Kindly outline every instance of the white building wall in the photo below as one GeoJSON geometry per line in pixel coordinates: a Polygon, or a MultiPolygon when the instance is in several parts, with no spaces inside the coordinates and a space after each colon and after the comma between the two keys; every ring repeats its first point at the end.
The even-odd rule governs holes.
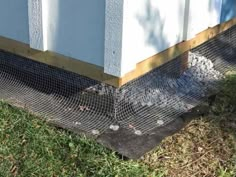
{"type": "Polygon", "coordinates": [[[185,8],[189,8],[189,14],[185,14],[189,16],[188,17],[187,26],[184,27],[187,28],[186,32],[185,36],[186,35],[185,39],[187,40],[193,38],[195,35],[208,28],[210,19],[210,11],[209,13],[210,7],[209,8],[210,2],[210,0],[187,0],[185,1],[189,1],[189,7],[187,7],[185,8]]]}
{"type": "Polygon", "coordinates": [[[130,71],[134,69],[137,63],[162,51],[182,41],[183,39],[184,16],[185,10],[185,0],[159,0],[161,1],[153,0],[124,0],[123,24],[122,51],[122,71],[121,76],[130,71]]]}
{"type": "Polygon", "coordinates": [[[158,0],[124,0],[123,21],[122,47],[121,70],[121,77],[135,68],[136,64],[154,55],[163,51],[168,48],[185,40],[188,40],[193,38],[199,33],[205,30],[209,27],[219,25],[221,16],[222,0],[158,0]]]}
{"type": "Polygon", "coordinates": [[[221,18],[222,4],[223,6],[222,1],[223,0],[210,0],[209,10],[210,14],[209,25],[211,27],[213,27],[219,24],[220,24],[221,18]]]}
{"type": "Polygon", "coordinates": [[[105,0],[48,0],[48,25],[47,40],[48,50],[52,51],[71,57],[90,63],[100,66],[104,66],[104,43],[105,35],[104,37],[105,29],[105,0]]]}
{"type": "Polygon", "coordinates": [[[48,50],[54,52],[93,64],[104,67],[104,72],[116,76],[121,77],[136,68],[136,64],[182,41],[195,37],[195,35],[208,28],[235,17],[235,0],[131,0],[47,0],[0,0],[0,18],[1,24],[0,31],[0,35],[12,39],[29,44],[33,48],[44,51],[48,50]]]}
{"type": "Polygon", "coordinates": [[[12,39],[25,43],[29,43],[29,36],[28,17],[28,4],[27,0],[1,0],[0,3],[0,23],[1,21],[0,30],[0,36],[4,36],[4,37],[12,39]]]}
{"type": "Polygon", "coordinates": [[[189,14],[186,14],[187,19],[185,27],[185,31],[186,33],[184,39],[187,40],[195,37],[195,35],[203,31],[209,27],[217,26],[220,22],[221,11],[222,5],[222,0],[186,0],[187,4],[186,8],[189,8],[188,13],[189,14]]]}

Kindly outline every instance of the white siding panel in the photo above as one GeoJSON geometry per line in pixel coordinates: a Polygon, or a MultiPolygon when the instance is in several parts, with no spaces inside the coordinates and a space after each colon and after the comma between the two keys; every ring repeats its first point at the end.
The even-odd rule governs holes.
{"type": "Polygon", "coordinates": [[[0,20],[1,24],[0,29],[0,36],[2,36],[19,41],[25,43],[29,44],[29,35],[28,16],[28,4],[27,0],[1,0],[0,3],[0,20]]]}
{"type": "Polygon", "coordinates": [[[135,68],[136,63],[137,63],[176,44],[182,41],[183,39],[184,13],[185,9],[185,0],[158,0],[124,0],[123,30],[122,53],[122,75],[130,71],[135,68]]]}
{"type": "Polygon", "coordinates": [[[67,56],[77,59],[100,66],[104,67],[104,56],[105,22],[105,0],[47,0],[48,4],[48,29],[47,33],[48,39],[48,50],[67,56]]]}
{"type": "Polygon", "coordinates": [[[221,13],[222,7],[222,0],[210,0],[209,13],[210,18],[209,19],[209,26],[212,27],[216,26],[216,25],[220,24],[221,13]]]}
{"type": "Polygon", "coordinates": [[[210,9],[210,1],[212,0],[185,0],[189,2],[189,15],[187,24],[186,28],[188,28],[185,30],[187,34],[185,34],[185,40],[188,40],[192,38],[197,34],[206,29],[209,27],[209,23],[211,16],[209,11],[210,9]]]}

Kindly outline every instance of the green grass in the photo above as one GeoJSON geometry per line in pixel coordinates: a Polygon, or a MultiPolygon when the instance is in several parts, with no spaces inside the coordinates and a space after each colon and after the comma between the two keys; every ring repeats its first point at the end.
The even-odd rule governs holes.
{"type": "Polygon", "coordinates": [[[95,176],[113,177],[114,176],[155,176],[152,170],[149,169],[147,165],[132,161],[125,161],[121,160],[112,152],[104,148],[93,141],[64,130],[58,129],[48,125],[46,123],[24,111],[10,106],[1,102],[0,107],[0,176],[5,177],[11,176],[30,177],[64,176],[62,177],[86,176],[90,177],[95,176]]]}
{"type": "Polygon", "coordinates": [[[207,176],[232,177],[236,177],[236,74],[228,77],[222,84],[222,91],[217,95],[215,100],[212,105],[208,106],[209,113],[192,121],[183,129],[178,133],[165,139],[158,148],[144,156],[143,162],[154,169],[162,168],[166,170],[167,176],[183,177],[190,176],[200,176],[198,177],[207,176]]]}
{"type": "Polygon", "coordinates": [[[199,176],[207,176],[234,177],[236,173],[236,92],[236,76],[229,76],[223,84],[223,90],[216,98],[215,102],[209,108],[210,112],[207,116],[200,117],[192,121],[182,130],[178,133],[165,139],[158,147],[137,161],[128,160],[122,160],[113,152],[107,149],[90,139],[49,125],[44,121],[23,110],[11,106],[3,102],[0,102],[0,177],[42,177],[119,177],[153,177],[172,176],[176,177],[199,176]]]}

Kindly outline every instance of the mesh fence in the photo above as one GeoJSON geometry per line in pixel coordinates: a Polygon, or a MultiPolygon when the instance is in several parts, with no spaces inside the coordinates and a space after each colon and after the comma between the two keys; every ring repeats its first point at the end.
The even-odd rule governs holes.
{"type": "Polygon", "coordinates": [[[232,28],[194,49],[190,52],[186,70],[182,72],[181,69],[183,60],[179,57],[164,65],[128,83],[120,88],[116,88],[85,77],[74,73],[69,72],[2,51],[0,51],[0,98],[16,106],[27,109],[36,114],[44,117],[57,125],[77,131],[82,131],[95,136],[99,135],[109,129],[116,131],[120,128],[125,128],[137,135],[147,134],[153,129],[159,127],[164,126],[199,104],[212,94],[219,91],[219,81],[223,79],[225,72],[236,69],[236,26],[232,28]]]}

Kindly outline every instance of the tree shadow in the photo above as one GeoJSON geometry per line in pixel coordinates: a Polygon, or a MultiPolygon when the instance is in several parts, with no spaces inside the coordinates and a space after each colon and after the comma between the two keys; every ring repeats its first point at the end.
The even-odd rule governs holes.
{"type": "MultiPolygon", "coordinates": [[[[213,96],[209,98],[208,102],[209,104],[207,108],[205,106],[206,112],[200,116],[198,107],[196,113],[189,114],[188,122],[194,119],[198,119],[202,116],[211,116],[207,121],[209,122],[209,126],[207,129],[214,131],[214,127],[221,130],[222,134],[219,134],[219,138],[223,140],[225,135],[232,136],[234,137],[234,141],[236,141],[236,97],[235,99],[236,91],[236,79],[235,75],[231,77],[230,75],[231,79],[226,78],[226,80],[222,82],[222,91],[213,96]]],[[[232,27],[232,28],[220,34],[214,38],[199,46],[193,49],[192,52],[196,52],[205,57],[211,60],[214,64],[215,69],[224,73],[231,70],[236,69],[236,27],[232,27]]],[[[152,8],[150,0],[146,4],[145,11],[144,15],[136,16],[140,24],[146,32],[146,39],[147,45],[151,45],[159,51],[160,51],[161,46],[166,46],[170,47],[165,35],[163,32],[165,21],[161,19],[161,16],[159,11],[152,8]]],[[[176,71],[179,69],[180,65],[177,61],[175,65],[176,66],[168,67],[171,63],[167,63],[160,67],[162,71],[155,75],[155,70],[142,77],[143,78],[136,82],[137,86],[143,88],[143,86],[148,87],[150,92],[156,89],[160,89],[163,85],[167,85],[164,80],[156,85],[154,84],[148,84],[154,79],[164,76],[171,78],[177,77],[178,75],[176,71]],[[152,79],[147,75],[152,75],[152,79]],[[143,82],[139,81],[143,79],[143,82]]],[[[222,11],[221,18],[221,22],[224,22],[233,18],[236,12],[232,5],[236,1],[223,1],[222,11]]],[[[216,156],[221,155],[218,151],[222,150],[217,146],[212,153],[213,157],[215,154],[216,156]]],[[[217,11],[218,6],[213,6],[214,10],[217,11]]],[[[178,57],[174,59],[173,58],[172,62],[178,60],[178,57]]],[[[197,80],[197,78],[192,78],[193,80],[197,80]]],[[[210,138],[215,138],[210,135],[209,135],[210,138]]],[[[226,145],[230,147],[232,145],[228,144],[226,145]]],[[[224,142],[218,142],[223,144],[224,142]]],[[[213,143],[212,146],[216,146],[213,143]]],[[[233,153],[234,150],[231,149],[233,153]]]]}
{"type": "Polygon", "coordinates": [[[145,6],[145,14],[143,15],[137,15],[137,19],[139,23],[143,28],[146,34],[146,43],[149,45],[153,46],[156,50],[157,51],[161,51],[168,47],[170,45],[167,39],[165,33],[164,35],[164,30],[165,20],[161,18],[161,16],[159,10],[152,7],[151,2],[150,0],[147,0],[145,6]]]}
{"type": "MultiPolygon", "coordinates": [[[[141,13],[136,16],[138,22],[145,32],[145,39],[146,45],[152,46],[155,50],[157,54],[175,45],[168,41],[168,34],[165,34],[165,30],[166,20],[163,16],[158,8],[153,7],[152,2],[151,0],[146,0],[144,9],[144,13],[141,13]]],[[[233,0],[228,0],[230,1],[223,0],[222,3],[220,1],[210,2],[209,0],[209,14],[219,14],[219,9],[222,9],[221,14],[219,17],[220,22],[224,22],[236,17],[236,2],[233,0]],[[220,4],[221,4],[221,8],[219,8],[220,4]]],[[[179,19],[183,18],[183,23],[182,34],[179,34],[176,44],[182,42],[186,39],[188,18],[189,14],[190,2],[187,0],[184,5],[184,9],[181,9],[179,5],[178,13],[179,19]]],[[[179,53],[180,50],[178,46],[175,46],[172,51],[167,54],[171,56],[176,53],[179,53]]],[[[174,33],[174,27],[172,28],[173,32],[171,33],[174,33]]],[[[202,16],[203,20],[206,18],[202,16]]],[[[224,52],[225,55],[228,52],[224,52]]],[[[214,18],[216,18],[215,15],[214,18]]],[[[225,45],[224,48],[226,47],[225,45]]]]}
{"type": "Polygon", "coordinates": [[[235,17],[236,17],[236,4],[235,0],[223,0],[222,3],[221,21],[222,22],[228,21],[229,20],[235,17]]]}

